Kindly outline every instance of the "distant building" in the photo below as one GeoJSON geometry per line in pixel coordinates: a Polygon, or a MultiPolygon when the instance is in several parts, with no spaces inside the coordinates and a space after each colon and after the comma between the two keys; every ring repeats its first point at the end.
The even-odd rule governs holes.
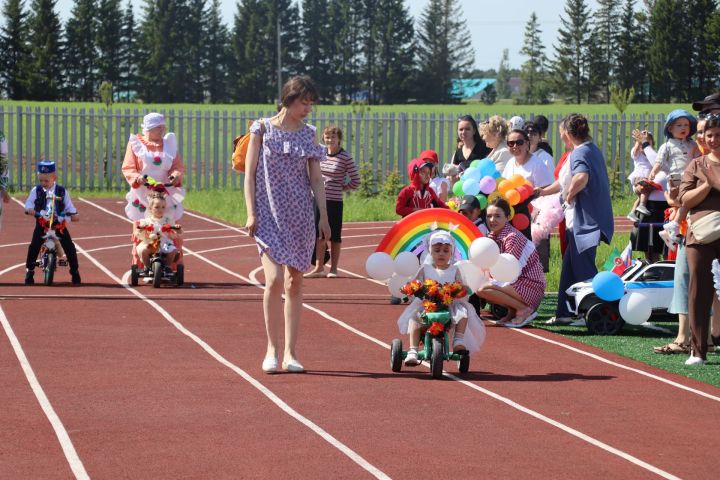
{"type": "Polygon", "coordinates": [[[461,100],[465,100],[478,99],[482,96],[482,92],[495,83],[497,79],[491,78],[477,78],[475,79],[452,79],[452,95],[461,100]]]}

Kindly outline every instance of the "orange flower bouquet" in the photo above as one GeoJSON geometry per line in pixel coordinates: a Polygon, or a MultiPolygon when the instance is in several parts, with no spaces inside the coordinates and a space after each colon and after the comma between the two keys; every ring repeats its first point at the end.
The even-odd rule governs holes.
{"type": "MultiPolygon", "coordinates": [[[[450,282],[442,284],[432,279],[426,279],[423,283],[418,280],[414,280],[408,283],[401,288],[401,292],[406,295],[415,297],[421,299],[424,313],[431,313],[444,312],[448,311],[450,306],[455,299],[465,297],[468,293],[468,288],[458,282],[450,282]]],[[[444,324],[439,322],[432,322],[430,329],[431,334],[436,335],[442,332],[444,328],[444,324]]]]}

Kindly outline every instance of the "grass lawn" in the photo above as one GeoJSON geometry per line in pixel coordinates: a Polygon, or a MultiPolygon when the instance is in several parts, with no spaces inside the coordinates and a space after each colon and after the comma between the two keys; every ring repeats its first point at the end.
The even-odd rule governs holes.
{"type": "MultiPolygon", "coordinates": [[[[639,327],[626,325],[618,336],[600,336],[592,335],[583,327],[564,326],[560,327],[548,326],[543,323],[554,314],[557,298],[556,294],[561,263],[557,239],[551,242],[551,271],[547,276],[548,281],[547,294],[541,306],[538,318],[532,323],[535,327],[549,330],[586,344],[672,372],[720,387],[720,355],[713,352],[708,355],[709,365],[705,368],[684,366],[685,355],[659,355],[653,353],[652,347],[668,343],[674,339],[677,328],[677,322],[665,322],[657,324],[673,331],[669,335],[639,327]]],[[[231,190],[189,192],[184,203],[186,208],[197,211],[234,224],[244,224],[246,216],[242,192],[231,190]]],[[[350,194],[345,201],[345,221],[397,220],[394,210],[394,200],[379,196],[367,199],[350,194]]],[[[615,234],[612,247],[604,244],[599,245],[596,264],[601,267],[615,245],[621,251],[628,242],[629,234],[615,234]]],[[[632,201],[633,197],[621,197],[614,200],[613,204],[615,213],[624,215],[632,201]]],[[[96,192],[73,192],[76,198],[81,196],[94,197],[100,196],[120,198],[125,194],[111,192],[101,195],[96,192]]],[[[635,252],[636,258],[642,256],[635,252]]]]}

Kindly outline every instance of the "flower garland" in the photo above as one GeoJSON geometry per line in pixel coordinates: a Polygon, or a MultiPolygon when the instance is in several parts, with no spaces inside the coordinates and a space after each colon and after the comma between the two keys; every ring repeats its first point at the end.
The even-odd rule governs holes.
{"type": "MultiPolygon", "coordinates": [[[[422,300],[422,306],[425,313],[448,311],[450,306],[455,299],[465,297],[468,291],[466,287],[458,282],[449,282],[442,284],[433,279],[425,279],[423,283],[416,279],[403,286],[400,291],[406,295],[413,296],[422,300]]],[[[444,324],[437,322],[433,322],[428,331],[433,335],[439,335],[444,329],[444,324]]]]}

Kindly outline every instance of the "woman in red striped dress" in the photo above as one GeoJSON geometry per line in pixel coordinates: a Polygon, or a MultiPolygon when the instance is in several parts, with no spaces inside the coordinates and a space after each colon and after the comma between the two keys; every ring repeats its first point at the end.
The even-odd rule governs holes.
{"type": "Polygon", "coordinates": [[[517,259],[520,265],[520,274],[514,282],[509,284],[492,281],[479,289],[477,295],[488,302],[506,307],[508,311],[507,316],[499,320],[499,324],[509,327],[522,327],[526,325],[537,316],[537,310],[545,294],[546,280],[539,256],[533,244],[519,231],[509,223],[510,207],[507,201],[501,198],[496,198],[488,204],[486,212],[486,222],[490,231],[489,238],[493,239],[498,245],[501,253],[509,253],[517,259]]]}

